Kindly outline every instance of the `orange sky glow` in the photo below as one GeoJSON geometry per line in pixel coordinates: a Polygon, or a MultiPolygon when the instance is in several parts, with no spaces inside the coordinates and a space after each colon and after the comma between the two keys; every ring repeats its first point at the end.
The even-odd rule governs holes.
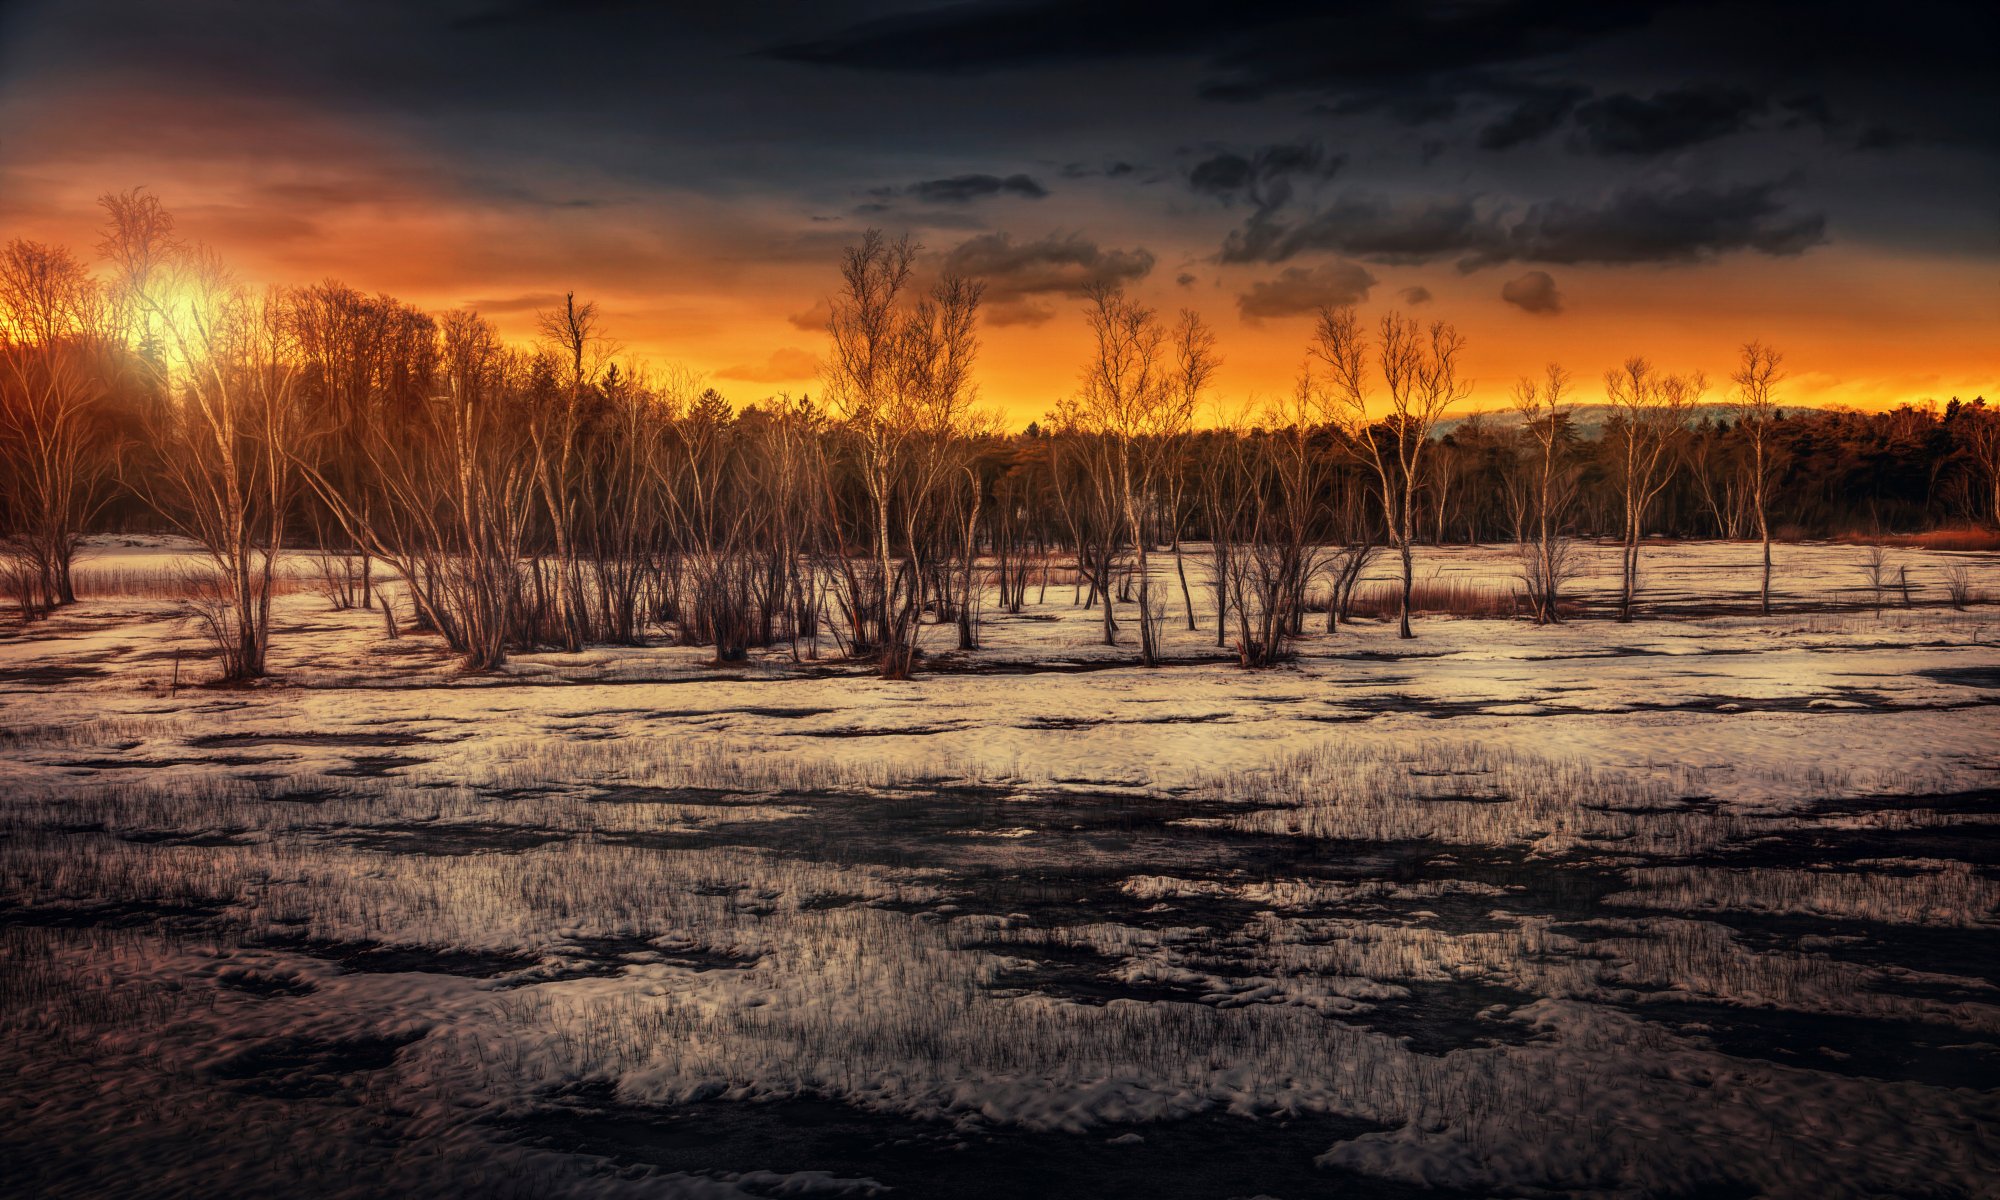
{"type": "MultiPolygon", "coordinates": [[[[535,312],[570,290],[597,302],[627,358],[693,368],[739,405],[782,391],[811,392],[826,337],[819,324],[841,246],[872,220],[829,216],[795,196],[597,189],[590,203],[525,203],[440,174],[413,146],[302,111],[246,108],[241,101],[186,99],[171,126],[148,119],[157,96],[112,90],[71,106],[24,94],[0,102],[0,117],[20,132],[0,148],[0,235],[64,243],[87,255],[98,236],[97,194],[144,184],[176,213],[183,236],[212,245],[250,283],[294,284],[331,278],[433,309],[476,306],[512,337],[527,339],[535,312]]],[[[1498,288],[1520,265],[1461,272],[1451,264],[1372,265],[1366,313],[1400,305],[1403,289],[1421,286],[1433,297],[1411,313],[1453,322],[1467,335],[1474,392],[1464,411],[1503,408],[1513,379],[1557,360],[1579,380],[1577,401],[1597,400],[1601,374],[1629,354],[1644,354],[1669,370],[1705,369],[1720,393],[1739,344],[1756,337],[1778,345],[1788,357],[1784,402],[1870,408],[2000,391],[2000,281],[1989,259],[1836,240],[1796,256],[1729,255],[1707,262],[1559,268],[1561,312],[1534,314],[1502,302],[1498,288]]],[[[1163,218],[1084,203],[1009,226],[1022,238],[1081,233],[1106,246],[1149,246],[1159,265],[1132,288],[1163,311],[1193,306],[1216,327],[1225,361],[1211,399],[1236,409],[1287,390],[1302,360],[1310,315],[1244,319],[1237,298],[1273,268],[1219,263],[1214,250],[1225,223],[1193,236],[1163,218]]],[[[1077,297],[1058,294],[1032,298],[1045,319],[1023,321],[1019,309],[984,324],[980,399],[1015,428],[1039,417],[1073,388],[1087,348],[1077,297]]],[[[915,236],[941,251],[966,234],[919,228],[915,236]]],[[[598,181],[547,179],[553,192],[598,181]]],[[[903,232],[892,215],[879,222],[892,236],[903,232]]]]}

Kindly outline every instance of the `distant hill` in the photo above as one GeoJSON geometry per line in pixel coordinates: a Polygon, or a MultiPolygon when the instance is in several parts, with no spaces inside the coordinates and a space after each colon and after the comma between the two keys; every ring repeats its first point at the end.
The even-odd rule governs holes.
{"type": "MultiPolygon", "coordinates": [[[[1439,435],[1450,433],[1475,418],[1488,427],[1504,429],[1521,427],[1523,417],[1510,407],[1448,416],[1438,422],[1437,431],[1439,435]]],[[[1578,404],[1569,407],[1572,424],[1577,431],[1587,437],[1596,437],[1616,410],[1609,404],[1578,404]]],[[[1690,420],[1695,423],[1705,416],[1716,422],[1735,421],[1735,406],[1727,403],[1709,403],[1698,406],[1690,420]]],[[[1789,415],[1813,410],[1815,406],[1797,405],[1781,407],[1780,412],[1789,415]]]]}

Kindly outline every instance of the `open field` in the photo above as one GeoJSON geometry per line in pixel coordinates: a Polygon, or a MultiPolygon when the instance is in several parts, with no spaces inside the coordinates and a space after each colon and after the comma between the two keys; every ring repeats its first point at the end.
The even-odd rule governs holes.
{"type": "MultiPolygon", "coordinates": [[[[989,605],[981,650],[959,653],[941,628],[915,681],[777,647],[722,668],[687,646],[516,655],[500,673],[465,675],[431,638],[386,639],[375,613],[331,610],[306,582],[279,598],[269,685],[221,689],[167,580],[183,550],[101,543],[79,567],[90,599],[0,637],[0,1075],[0,1192],[24,1195],[1012,1196],[1989,1195],[2000,1159],[2000,606],[1942,604],[1948,566],[2000,596],[2000,554],[1893,548],[1914,603],[1864,587],[1862,546],[1779,546],[1776,615],[1755,617],[1755,545],[1649,545],[1640,621],[1421,617],[1414,642],[1374,619],[1304,636],[1295,663],[1245,673],[1172,603],[1159,670],[1139,669],[1060,584],[1016,616],[989,605]]],[[[1517,562],[1510,548],[1420,550],[1419,584],[1511,595],[1517,562]]],[[[1617,579],[1616,547],[1590,547],[1582,610],[1602,613],[1617,579]]]]}

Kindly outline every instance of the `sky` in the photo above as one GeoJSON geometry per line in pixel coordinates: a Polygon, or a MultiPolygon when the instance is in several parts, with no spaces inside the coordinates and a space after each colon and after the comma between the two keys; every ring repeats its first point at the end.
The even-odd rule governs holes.
{"type": "Polygon", "coordinates": [[[698,5],[587,0],[299,0],[0,0],[0,235],[92,247],[101,193],[144,185],[251,282],[285,284],[333,278],[434,309],[472,305],[517,338],[567,290],[597,302],[628,356],[700,370],[734,402],[813,390],[840,250],[871,226],[921,243],[925,276],[958,270],[986,280],[979,381],[983,403],[1022,425],[1074,390],[1087,350],[1080,297],[1091,282],[1117,282],[1165,313],[1193,307],[1216,327],[1224,360],[1213,394],[1218,415],[1288,391],[1321,303],[1453,322],[1467,338],[1474,408],[1500,408],[1515,377],[1561,361],[1593,401],[1603,372],[1632,354],[1725,381],[1740,343],[1761,337],[1787,354],[1786,403],[1878,406],[2000,392],[2000,75],[1990,64],[1994,35],[1978,4],[1680,4],[1537,0],[1250,4],[1123,0],[804,0],[698,5]]]}

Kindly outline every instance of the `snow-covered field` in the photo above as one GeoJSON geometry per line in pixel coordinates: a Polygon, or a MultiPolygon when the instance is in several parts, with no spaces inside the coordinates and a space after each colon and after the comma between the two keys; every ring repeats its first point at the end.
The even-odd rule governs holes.
{"type": "MultiPolygon", "coordinates": [[[[430,638],[387,639],[374,613],[333,610],[307,587],[281,598],[269,686],[211,690],[196,630],[166,592],[130,586],[184,559],[177,546],[96,546],[97,596],[34,627],[0,633],[0,1193],[27,1195],[1615,1195],[1986,1195],[2000,1162],[2000,606],[1939,606],[1948,565],[2000,595],[2000,556],[1892,550],[1919,604],[1863,598],[1859,547],[1781,546],[1778,615],[1754,617],[1755,546],[1694,544],[1648,548],[1646,617],[1630,624],[1421,617],[1414,642],[1376,621],[1308,635],[1294,664],[1250,674],[1218,660],[1212,631],[1166,622],[1170,667],[1139,669],[1132,640],[1111,648],[1064,585],[1013,617],[989,606],[982,650],[960,654],[939,628],[926,674],[903,684],[778,648],[724,668],[681,646],[521,656],[496,676],[464,676],[430,638]]],[[[1509,588],[1516,560],[1507,548],[1420,550],[1419,577],[1509,588]]],[[[1584,598],[1600,610],[1615,579],[1616,549],[1592,547],[1584,598]]]]}

